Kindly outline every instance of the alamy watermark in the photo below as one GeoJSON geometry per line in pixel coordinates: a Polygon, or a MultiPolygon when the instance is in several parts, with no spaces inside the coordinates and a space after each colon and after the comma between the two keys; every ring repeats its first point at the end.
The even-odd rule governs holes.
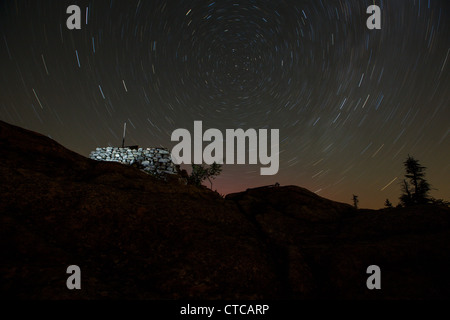
{"type": "Polygon", "coordinates": [[[379,266],[375,265],[371,265],[367,268],[366,273],[371,275],[367,278],[366,285],[369,290],[371,290],[375,289],[380,290],[381,288],[381,270],[379,266]]]}
{"type": "Polygon", "coordinates": [[[81,288],[81,270],[79,266],[75,265],[71,265],[67,267],[66,273],[70,275],[66,281],[66,285],[69,290],[73,290],[75,289],[80,290],[81,288]]]}
{"type": "Polygon", "coordinates": [[[260,175],[275,175],[279,169],[279,129],[271,129],[270,138],[270,155],[268,152],[268,129],[249,129],[245,131],[242,129],[226,129],[224,142],[224,136],[220,130],[212,128],[208,129],[203,134],[202,121],[194,121],[194,131],[193,138],[187,129],[180,128],[172,132],[171,141],[181,141],[171,150],[172,160],[175,164],[200,164],[205,163],[209,165],[214,163],[223,164],[225,159],[225,164],[246,164],[246,152],[248,149],[248,164],[258,164],[258,159],[260,164],[269,166],[260,168],[260,175]],[[203,142],[211,142],[206,146],[203,150],[203,142]],[[248,140],[248,148],[245,147],[248,140]],[[192,150],[192,141],[193,143],[193,153],[192,150]],[[224,150],[226,153],[224,157],[224,150]]]}
{"type": "Polygon", "coordinates": [[[379,6],[375,5],[372,5],[367,8],[366,12],[367,14],[371,14],[368,18],[366,22],[366,25],[369,30],[377,29],[381,29],[381,10],[379,6]]]}

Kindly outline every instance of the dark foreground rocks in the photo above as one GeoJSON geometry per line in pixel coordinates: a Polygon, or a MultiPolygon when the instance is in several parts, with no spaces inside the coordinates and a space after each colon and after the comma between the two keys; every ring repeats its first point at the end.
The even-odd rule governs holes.
{"type": "Polygon", "coordinates": [[[0,122],[0,293],[2,298],[19,299],[96,299],[100,298],[151,299],[174,299],[191,298],[214,299],[301,299],[305,298],[414,299],[450,298],[450,281],[446,271],[450,269],[450,213],[447,207],[430,206],[376,211],[356,211],[348,205],[324,199],[305,189],[293,186],[256,188],[222,198],[217,193],[177,183],[177,179],[162,182],[135,168],[115,163],[97,162],[73,153],[47,137],[0,122]],[[66,286],[66,270],[69,265],[79,265],[82,275],[82,290],[69,291],[66,286]],[[382,271],[382,290],[368,290],[366,269],[369,265],[379,265],[382,271]]]}

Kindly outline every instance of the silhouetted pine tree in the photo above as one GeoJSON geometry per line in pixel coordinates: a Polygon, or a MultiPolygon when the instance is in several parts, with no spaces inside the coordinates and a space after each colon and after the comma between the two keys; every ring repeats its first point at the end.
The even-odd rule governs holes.
{"type": "Polygon", "coordinates": [[[393,206],[391,202],[390,203],[389,199],[386,199],[385,204],[384,204],[386,208],[393,208],[393,206]]]}
{"type": "Polygon", "coordinates": [[[424,179],[426,167],[420,165],[419,161],[408,155],[407,159],[404,163],[406,173],[403,182],[402,189],[403,193],[400,197],[401,203],[405,206],[410,206],[410,205],[427,203],[429,202],[429,198],[428,194],[430,190],[430,186],[428,182],[424,179]]]}

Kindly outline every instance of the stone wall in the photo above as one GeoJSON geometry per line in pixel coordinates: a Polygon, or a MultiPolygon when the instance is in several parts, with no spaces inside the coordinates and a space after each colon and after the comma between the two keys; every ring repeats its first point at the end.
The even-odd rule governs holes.
{"type": "Polygon", "coordinates": [[[136,166],[147,172],[155,175],[172,174],[177,173],[176,168],[171,159],[170,152],[164,148],[136,148],[138,149],[111,147],[107,147],[103,148],[96,148],[96,150],[91,152],[89,157],[94,160],[101,161],[111,161],[136,166]]]}

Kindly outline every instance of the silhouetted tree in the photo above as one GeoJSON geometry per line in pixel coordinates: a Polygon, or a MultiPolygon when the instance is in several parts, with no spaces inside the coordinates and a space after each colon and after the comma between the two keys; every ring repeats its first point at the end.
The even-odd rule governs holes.
{"type": "Polygon", "coordinates": [[[393,208],[393,206],[391,202],[390,203],[389,199],[386,199],[385,203],[384,204],[386,208],[393,208]]]}
{"type": "Polygon", "coordinates": [[[222,165],[218,164],[214,162],[211,166],[203,165],[192,164],[192,170],[191,174],[188,178],[188,183],[193,185],[200,186],[204,180],[208,180],[209,181],[211,186],[211,191],[212,189],[212,180],[214,179],[221,173],[222,169],[222,165]]]}
{"type": "Polygon", "coordinates": [[[403,181],[402,189],[403,193],[400,197],[401,203],[405,206],[411,206],[409,205],[428,203],[429,199],[428,194],[430,190],[430,186],[428,182],[424,179],[426,167],[420,165],[419,161],[408,155],[407,160],[403,162],[406,171],[405,178],[403,181]]]}
{"type": "Polygon", "coordinates": [[[211,180],[215,179],[222,171],[222,166],[220,165],[215,162],[207,169],[207,173],[206,178],[210,183],[211,189],[212,191],[212,182],[211,180]]]}
{"type": "Polygon", "coordinates": [[[358,204],[359,202],[358,197],[357,195],[353,195],[352,201],[353,199],[353,205],[355,209],[358,209],[358,204]]]}
{"type": "Polygon", "coordinates": [[[200,186],[205,179],[206,175],[206,170],[204,166],[202,165],[192,164],[192,169],[191,173],[188,178],[188,183],[193,185],[200,186]]]}

